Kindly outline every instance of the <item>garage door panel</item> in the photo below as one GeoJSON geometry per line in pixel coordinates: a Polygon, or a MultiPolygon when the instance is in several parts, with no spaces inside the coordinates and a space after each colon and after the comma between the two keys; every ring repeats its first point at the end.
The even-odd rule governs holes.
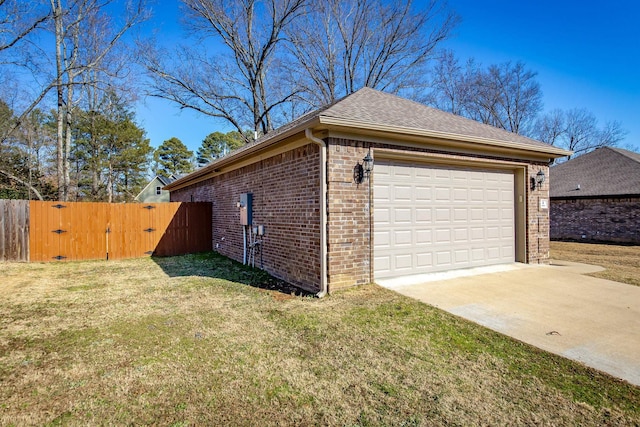
{"type": "Polygon", "coordinates": [[[440,207],[435,209],[435,221],[438,222],[444,222],[449,223],[451,220],[451,209],[449,208],[444,208],[440,207]]]}
{"type": "Polygon", "coordinates": [[[469,239],[468,236],[468,230],[465,226],[465,228],[455,228],[454,230],[454,234],[453,239],[454,243],[467,243],[469,239]]]}
{"type": "Polygon", "coordinates": [[[432,209],[430,208],[416,208],[415,211],[415,216],[416,222],[423,222],[427,223],[431,222],[432,218],[432,209]]]}
{"type": "Polygon", "coordinates": [[[412,224],[412,212],[411,208],[394,208],[393,213],[393,217],[396,224],[412,224]]]}
{"type": "Polygon", "coordinates": [[[376,206],[374,210],[374,218],[381,223],[389,223],[390,221],[390,216],[391,208],[389,207],[380,207],[376,206]]]}
{"type": "Polygon", "coordinates": [[[395,231],[393,234],[394,237],[393,242],[394,242],[396,246],[401,245],[411,245],[413,244],[412,239],[413,234],[412,230],[398,230],[400,231],[395,231]]]}
{"type": "Polygon", "coordinates": [[[375,246],[384,248],[390,246],[391,241],[390,236],[390,231],[375,231],[374,234],[374,238],[375,246]]]}
{"type": "Polygon", "coordinates": [[[445,202],[449,203],[451,199],[451,188],[440,187],[436,187],[435,192],[435,201],[445,202]]]}
{"type": "Polygon", "coordinates": [[[420,229],[415,232],[416,236],[416,243],[419,245],[429,244],[433,243],[432,237],[432,233],[431,229],[420,229]]]}
{"type": "Polygon", "coordinates": [[[433,258],[431,252],[425,252],[421,253],[417,253],[416,256],[416,266],[419,268],[427,268],[432,267],[433,263],[433,258]]]}
{"type": "Polygon", "coordinates": [[[466,264],[468,263],[470,259],[469,255],[469,251],[465,249],[459,249],[454,251],[454,259],[456,264],[458,264],[462,263],[466,264]]]}
{"type": "Polygon", "coordinates": [[[415,164],[379,160],[374,171],[374,269],[376,278],[441,271],[458,268],[513,262],[515,258],[514,216],[514,174],[510,172],[457,168],[413,163],[415,164]]]}
{"type": "Polygon", "coordinates": [[[466,224],[468,220],[468,209],[466,208],[454,208],[453,213],[453,221],[456,222],[463,222],[466,224]]]}
{"type": "Polygon", "coordinates": [[[451,266],[451,251],[438,251],[440,252],[436,252],[436,267],[442,267],[446,266],[447,267],[451,266]]]}
{"type": "Polygon", "coordinates": [[[400,255],[396,255],[394,259],[395,267],[398,270],[411,270],[413,266],[412,261],[412,256],[407,254],[404,254],[400,255]]]}
{"type": "Polygon", "coordinates": [[[392,187],[393,200],[398,201],[412,201],[412,190],[411,186],[396,185],[392,187]]]}
{"type": "Polygon", "coordinates": [[[451,242],[451,232],[449,228],[439,228],[435,230],[435,243],[438,244],[438,243],[443,244],[441,243],[447,244],[451,242]]]}
{"type": "Polygon", "coordinates": [[[432,197],[432,190],[430,187],[422,186],[416,186],[415,189],[415,198],[416,202],[427,201],[431,201],[432,197]]]}

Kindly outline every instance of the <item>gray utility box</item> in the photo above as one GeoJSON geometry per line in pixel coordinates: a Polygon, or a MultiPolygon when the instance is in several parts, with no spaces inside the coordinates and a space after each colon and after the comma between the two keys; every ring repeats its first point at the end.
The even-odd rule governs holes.
{"type": "Polygon", "coordinates": [[[252,225],[252,193],[242,193],[240,196],[240,219],[241,225],[252,225]]]}

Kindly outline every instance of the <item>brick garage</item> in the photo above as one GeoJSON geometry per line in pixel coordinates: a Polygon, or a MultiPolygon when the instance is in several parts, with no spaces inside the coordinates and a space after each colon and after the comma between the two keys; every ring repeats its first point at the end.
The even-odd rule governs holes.
{"type": "Polygon", "coordinates": [[[602,242],[612,242],[640,244],[640,154],[617,148],[605,147],[583,155],[551,168],[551,239],[602,242]]]}
{"type": "MultiPolygon", "coordinates": [[[[253,193],[253,225],[265,225],[266,231],[263,241],[263,268],[273,275],[308,290],[324,292],[371,282],[382,274],[375,260],[383,250],[376,240],[375,223],[380,224],[380,212],[376,213],[375,198],[382,196],[381,179],[375,167],[370,177],[360,182],[354,181],[354,168],[369,152],[377,163],[421,165],[448,173],[450,169],[459,175],[507,176],[510,181],[505,212],[513,212],[512,227],[515,232],[510,245],[507,237],[503,250],[514,252],[503,259],[533,263],[548,262],[549,228],[548,209],[539,201],[548,199],[548,185],[532,190],[529,179],[541,170],[547,175],[549,160],[567,153],[554,147],[437,110],[391,95],[365,88],[325,108],[312,112],[245,147],[169,185],[172,201],[208,200],[213,203],[213,249],[240,262],[243,258],[243,234],[237,203],[242,193],[253,193]]],[[[429,264],[407,269],[407,274],[430,270],[429,264]]],[[[413,258],[410,244],[402,259],[413,258]]],[[[474,230],[471,225],[463,223],[459,230],[474,230]]],[[[466,247],[458,245],[455,254],[465,253],[466,247]]],[[[494,262],[489,257],[479,261],[481,265],[494,262]]],[[[470,196],[470,190],[458,192],[470,196]]],[[[451,268],[465,267],[464,262],[451,268]]],[[[456,211],[464,210],[462,202],[456,211]]],[[[446,263],[437,268],[448,268],[446,263]]]]}

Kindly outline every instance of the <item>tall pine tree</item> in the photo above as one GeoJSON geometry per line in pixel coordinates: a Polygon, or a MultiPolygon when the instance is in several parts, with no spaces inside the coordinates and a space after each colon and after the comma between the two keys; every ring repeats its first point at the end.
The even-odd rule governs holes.
{"type": "Polygon", "coordinates": [[[158,166],[157,174],[167,177],[174,175],[178,175],[188,173],[193,170],[193,153],[184,145],[180,139],[172,137],[161,144],[155,151],[154,156],[158,166]]]}

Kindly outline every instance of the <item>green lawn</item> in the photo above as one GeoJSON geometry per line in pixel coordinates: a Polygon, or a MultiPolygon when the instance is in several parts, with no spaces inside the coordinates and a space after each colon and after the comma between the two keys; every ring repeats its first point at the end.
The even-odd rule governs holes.
{"type": "Polygon", "coordinates": [[[640,388],[529,346],[377,286],[365,286],[337,293],[321,300],[274,291],[278,281],[213,254],[158,259],[40,264],[0,264],[0,425],[248,425],[329,425],[344,426],[387,425],[638,425],[640,421],[640,388]]]}

